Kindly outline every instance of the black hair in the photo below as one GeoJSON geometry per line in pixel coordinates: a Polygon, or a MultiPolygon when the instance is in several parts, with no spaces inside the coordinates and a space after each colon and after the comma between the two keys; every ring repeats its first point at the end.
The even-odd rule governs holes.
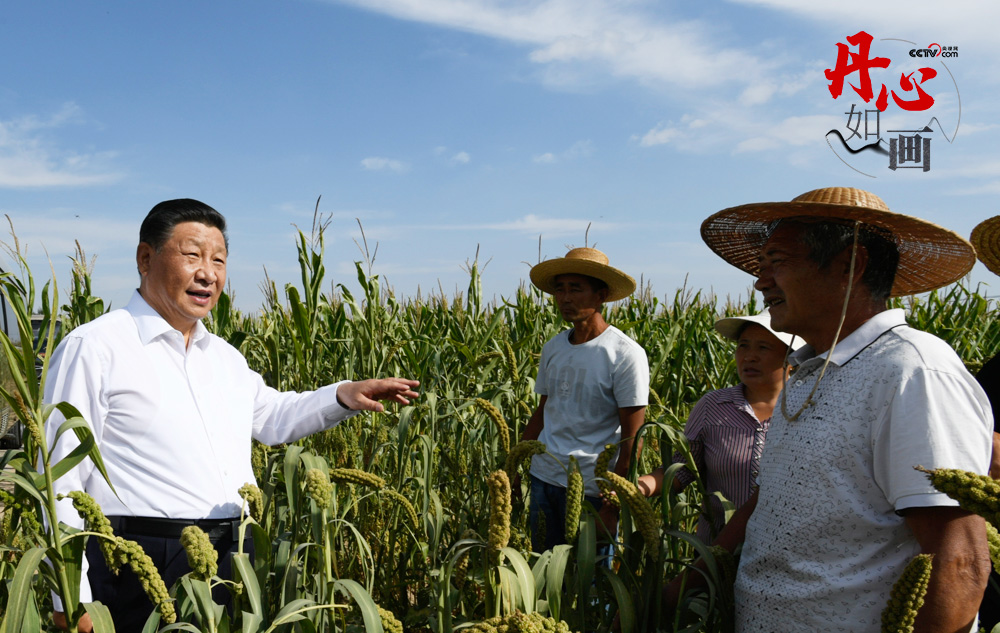
{"type": "MultiPolygon", "coordinates": [[[[891,233],[885,229],[867,224],[862,224],[858,233],[858,244],[866,249],[868,261],[860,281],[868,288],[874,300],[885,301],[890,297],[899,262],[899,251],[891,233]]],[[[834,257],[844,250],[851,248],[854,238],[854,224],[831,221],[810,221],[806,219],[794,218],[789,220],[780,220],[769,226],[768,235],[772,234],[779,225],[793,225],[800,228],[800,238],[809,249],[809,259],[823,269],[830,265],[834,257]]]]}
{"type": "Polygon", "coordinates": [[[185,222],[197,222],[207,226],[216,228],[222,233],[227,251],[228,249],[228,237],[226,229],[226,219],[217,210],[197,200],[185,198],[165,201],[154,206],[143,221],[140,228],[139,241],[148,244],[158,251],[169,239],[176,225],[185,222]]]}

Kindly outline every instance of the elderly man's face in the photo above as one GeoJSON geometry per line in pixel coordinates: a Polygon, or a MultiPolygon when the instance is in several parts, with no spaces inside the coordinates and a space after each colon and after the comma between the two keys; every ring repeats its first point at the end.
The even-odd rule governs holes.
{"type": "Polygon", "coordinates": [[[175,226],[170,237],[158,251],[148,244],[140,243],[137,252],[137,263],[142,278],[140,290],[143,297],[170,325],[184,334],[186,339],[198,321],[208,315],[217,302],[225,284],[227,251],[223,235],[219,229],[196,222],[182,222],[175,226]]]}
{"type": "Polygon", "coordinates": [[[778,227],[763,247],[759,259],[760,266],[755,288],[762,293],[765,303],[770,309],[771,324],[774,329],[798,335],[808,342],[813,343],[826,335],[831,319],[835,326],[839,318],[844,299],[846,284],[846,274],[835,274],[838,267],[834,262],[821,271],[816,263],[809,259],[809,248],[801,238],[801,228],[792,224],[778,227]]]}

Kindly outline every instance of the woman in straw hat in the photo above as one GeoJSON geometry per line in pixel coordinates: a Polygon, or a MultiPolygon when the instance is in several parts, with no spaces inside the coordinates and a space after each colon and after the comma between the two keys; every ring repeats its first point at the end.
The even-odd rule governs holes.
{"type": "MultiPolygon", "coordinates": [[[[984,522],[932,487],[918,466],[986,472],[991,447],[988,399],[952,349],[939,338],[907,327],[903,310],[887,310],[887,298],[930,290],[959,279],[973,266],[975,254],[970,244],[954,233],[926,221],[890,211],[879,197],[857,189],[829,188],[808,192],[792,201],[750,204],[719,211],[702,224],[702,239],[725,260],[759,277],[755,284],[770,309],[772,328],[803,337],[806,344],[789,358],[796,371],[779,396],[761,462],[758,491],[732,518],[715,542],[731,551],[743,544],[735,587],[737,631],[744,633],[777,631],[877,632],[892,585],[917,553],[935,554],[931,580],[916,624],[919,631],[965,631],[971,629],[989,570],[984,522]]],[[[674,599],[682,583],[679,578],[668,587],[667,599],[674,599]]]]}
{"type": "MultiPolygon", "coordinates": [[[[984,364],[976,377],[989,397],[993,413],[994,422],[993,449],[989,473],[994,479],[1000,479],[1000,353],[984,364]]],[[[996,216],[982,222],[974,228],[970,238],[979,259],[991,272],[1000,276],[1000,216],[996,216]]],[[[991,574],[989,583],[980,608],[979,617],[981,626],[990,632],[1000,621],[1000,573],[994,570],[991,574]]]]}
{"type": "Polygon", "coordinates": [[[618,453],[608,467],[623,476],[628,473],[634,436],[642,424],[649,391],[649,371],[646,353],[635,341],[603,319],[602,309],[605,302],[623,299],[635,290],[635,282],[629,275],[609,265],[605,254],[593,248],[574,248],[564,257],[541,262],[531,269],[530,278],[535,286],[553,296],[557,308],[571,327],[547,342],[542,350],[535,390],[540,396],[540,402],[525,428],[522,440],[538,439],[546,445],[548,453],[532,457],[531,472],[530,522],[535,551],[547,550],[564,541],[567,474],[571,456],[575,457],[583,477],[586,498],[597,511],[607,533],[614,533],[617,518],[612,504],[602,504],[594,475],[596,460],[607,444],[622,444],[618,453]],[[541,533],[539,521],[542,515],[545,521],[545,534],[541,533]]]}
{"type": "MultiPolygon", "coordinates": [[[[697,535],[705,544],[711,542],[725,524],[725,506],[715,493],[719,493],[735,507],[739,507],[748,501],[756,487],[759,463],[771,417],[780,392],[788,373],[785,358],[788,351],[798,349],[802,344],[802,340],[771,328],[769,312],[766,308],[760,314],[722,318],[715,322],[715,329],[724,337],[738,343],[734,352],[739,385],[710,392],[700,399],[691,411],[684,430],[698,474],[704,478],[706,496],[705,511],[698,522],[697,535]]],[[[662,467],[638,479],[638,488],[648,496],[659,494],[666,470],[662,467]]],[[[694,481],[695,474],[683,467],[670,482],[676,493],[694,481]]],[[[685,463],[685,457],[678,452],[674,462],[685,463]]]]}

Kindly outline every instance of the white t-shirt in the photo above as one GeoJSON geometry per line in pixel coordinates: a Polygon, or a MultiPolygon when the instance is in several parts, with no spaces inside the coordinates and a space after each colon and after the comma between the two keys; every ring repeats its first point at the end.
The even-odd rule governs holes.
{"type": "MultiPolygon", "coordinates": [[[[761,461],[759,500],[749,522],[736,583],[737,630],[742,633],[840,631],[853,633],[876,632],[892,585],[919,547],[903,517],[896,512],[906,508],[958,505],[934,489],[924,473],[914,470],[914,466],[956,468],[985,474],[991,453],[992,414],[987,397],[950,347],[935,336],[905,326],[903,310],[889,310],[875,316],[838,344],[811,405],[793,422],[776,406],[761,461]]],[[[794,354],[791,361],[800,367],[785,386],[789,416],[798,410],[813,387],[826,355],[817,356],[809,345],[794,354]]]]}
{"type": "MultiPolygon", "coordinates": [[[[609,326],[604,332],[592,340],[576,345],[569,343],[570,330],[562,332],[546,343],[543,348],[535,388],[536,393],[547,396],[544,412],[544,427],[538,439],[546,445],[549,453],[558,457],[559,464],[549,455],[537,455],[532,458],[531,474],[545,482],[565,487],[570,454],[577,459],[585,484],[585,494],[596,497],[599,493],[594,477],[594,467],[598,456],[608,443],[618,443],[621,438],[619,408],[647,405],[649,389],[649,369],[646,353],[642,347],[614,326],[609,326]]],[[[613,469],[617,459],[617,454],[608,468],[613,469]]]]}

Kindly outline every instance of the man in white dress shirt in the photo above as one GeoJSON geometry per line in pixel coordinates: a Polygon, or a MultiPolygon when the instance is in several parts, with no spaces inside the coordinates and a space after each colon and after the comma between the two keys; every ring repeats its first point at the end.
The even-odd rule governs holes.
{"type": "MultiPolygon", "coordinates": [[[[255,482],[250,462],[251,438],[267,444],[290,442],[331,427],[361,410],[382,411],[381,399],[406,405],[416,394],[417,381],[396,378],[336,383],[308,393],[279,392],[267,386],[236,349],[206,330],[201,321],[216,304],[225,286],[228,248],[225,218],[215,210],[197,200],[181,199],[156,204],[142,224],[136,258],[141,282],[130,303],[70,332],[53,353],[45,391],[47,403],[66,401],[76,406],[90,424],[102,454],[114,492],[88,459],[57,482],[57,493],[83,489],[98,501],[117,533],[140,543],[153,558],[168,587],[189,569],[178,538],[184,526],[195,524],[207,531],[220,553],[221,574],[237,549],[232,527],[239,522],[242,502],[237,490],[246,482],[255,482]]],[[[123,568],[117,577],[106,568],[95,539],[90,539],[81,586],[81,602],[99,600],[110,608],[118,631],[138,631],[153,608],[132,571],[123,568]]],[[[82,521],[66,499],[59,506],[60,521],[82,528],[82,521]]],[[[76,444],[64,435],[52,459],[62,459],[76,444]]],[[[46,426],[50,444],[62,418],[55,414],[46,426]]],[[[57,603],[56,623],[66,626],[61,604],[57,603]]],[[[79,627],[88,632],[92,627],[86,615],[79,627]]]]}

